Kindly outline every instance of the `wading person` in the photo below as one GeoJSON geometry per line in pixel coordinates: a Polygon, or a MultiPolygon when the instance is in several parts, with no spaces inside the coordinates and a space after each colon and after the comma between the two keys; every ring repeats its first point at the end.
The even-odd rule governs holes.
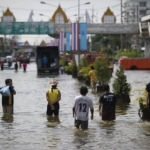
{"type": "Polygon", "coordinates": [[[2,101],[3,113],[6,114],[6,113],[9,114],[13,114],[13,111],[14,99],[13,95],[17,94],[16,93],[16,92],[13,86],[12,79],[6,79],[5,82],[6,86],[9,86],[10,94],[10,96],[3,96],[2,94],[2,101]]]}
{"type": "Polygon", "coordinates": [[[3,62],[1,62],[1,71],[3,71],[3,68],[4,66],[3,62]]]}
{"type": "Polygon", "coordinates": [[[146,84],[147,97],[146,98],[146,107],[142,107],[142,109],[140,106],[140,108],[142,112],[142,114],[139,113],[141,118],[141,119],[146,120],[150,120],[150,110],[149,112],[150,108],[150,83],[146,84]]]}
{"type": "Polygon", "coordinates": [[[18,69],[18,65],[17,60],[14,65],[15,70],[17,73],[18,69]]]}
{"type": "Polygon", "coordinates": [[[26,72],[27,64],[25,61],[23,64],[23,71],[26,72]]]}
{"type": "Polygon", "coordinates": [[[92,91],[96,91],[96,73],[93,66],[91,66],[91,70],[89,71],[90,81],[91,86],[92,90],[92,91]]]}
{"type": "Polygon", "coordinates": [[[147,107],[150,108],[150,84],[149,82],[146,86],[147,96],[147,107]]]}
{"type": "Polygon", "coordinates": [[[105,93],[100,97],[99,102],[99,113],[102,118],[102,120],[107,121],[114,121],[116,119],[115,112],[116,104],[117,100],[115,95],[113,95],[115,94],[110,92],[110,88],[109,85],[105,85],[104,87],[105,93]]]}
{"type": "Polygon", "coordinates": [[[75,102],[73,108],[73,116],[75,119],[75,126],[78,130],[81,126],[81,129],[85,130],[88,129],[88,118],[89,108],[91,112],[91,120],[93,120],[94,109],[93,106],[93,102],[91,98],[85,95],[88,93],[88,90],[86,86],[81,86],[80,90],[80,94],[82,94],[76,97],[75,98],[75,102]]]}
{"type": "Polygon", "coordinates": [[[57,88],[57,86],[58,82],[54,80],[50,82],[51,88],[47,91],[46,96],[48,104],[47,105],[47,110],[46,115],[47,113],[48,119],[54,118],[52,116],[54,115],[56,120],[60,118],[58,118],[59,114],[59,110],[60,106],[59,107],[59,102],[61,98],[61,93],[57,88]]]}

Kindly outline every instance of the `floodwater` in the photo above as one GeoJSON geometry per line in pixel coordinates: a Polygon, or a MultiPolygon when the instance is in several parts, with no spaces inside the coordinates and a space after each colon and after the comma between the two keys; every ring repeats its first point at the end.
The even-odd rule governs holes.
{"type": "Polygon", "coordinates": [[[60,117],[59,115],[60,122],[48,122],[46,116],[46,106],[47,104],[45,96],[46,91],[50,87],[49,82],[52,77],[38,77],[36,71],[36,63],[32,63],[28,65],[27,72],[24,73],[21,68],[17,73],[13,70],[8,70],[0,71],[0,85],[3,86],[5,78],[12,78],[17,94],[13,97],[15,98],[14,109],[14,113],[13,118],[7,119],[2,117],[2,109],[0,106],[0,114],[1,118],[0,123],[0,150],[33,150],[31,149],[40,150],[75,150],[79,149],[84,150],[84,149],[91,150],[109,150],[148,150],[150,147],[150,123],[141,121],[138,115],[138,110],[139,108],[138,103],[133,103],[134,99],[139,95],[139,90],[145,88],[146,83],[150,82],[150,71],[124,71],[127,76],[127,81],[131,84],[132,88],[131,95],[131,103],[127,106],[117,106],[116,120],[115,123],[111,124],[101,121],[98,111],[98,100],[100,94],[96,94],[92,93],[90,87],[88,95],[93,99],[95,111],[94,116],[94,120],[89,120],[89,130],[85,132],[79,130],[79,131],[74,130],[73,126],[74,124],[74,120],[72,116],[72,108],[74,101],[74,97],[79,94],[79,87],[84,84],[75,79],[68,75],[65,74],[54,77],[59,81],[58,87],[62,94],[62,98],[60,102],[60,117]]]}

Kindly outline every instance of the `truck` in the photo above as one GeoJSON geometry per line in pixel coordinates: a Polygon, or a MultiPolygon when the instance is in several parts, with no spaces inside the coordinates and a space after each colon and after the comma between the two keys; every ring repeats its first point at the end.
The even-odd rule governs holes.
{"type": "Polygon", "coordinates": [[[42,74],[57,75],[59,74],[59,50],[58,46],[38,46],[36,49],[36,58],[37,70],[37,74],[42,74]]]}
{"type": "Polygon", "coordinates": [[[150,58],[124,58],[119,60],[121,61],[119,62],[120,66],[121,66],[126,70],[149,70],[150,68],[150,58]]]}

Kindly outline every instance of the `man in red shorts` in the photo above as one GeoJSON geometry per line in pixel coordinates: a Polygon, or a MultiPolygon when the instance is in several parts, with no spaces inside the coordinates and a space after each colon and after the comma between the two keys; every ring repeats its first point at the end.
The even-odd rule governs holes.
{"type": "Polygon", "coordinates": [[[109,85],[105,85],[104,87],[105,93],[100,97],[99,102],[99,111],[100,115],[102,118],[102,120],[107,121],[114,121],[116,119],[115,112],[116,104],[117,100],[115,94],[110,92],[110,88],[109,85]]]}

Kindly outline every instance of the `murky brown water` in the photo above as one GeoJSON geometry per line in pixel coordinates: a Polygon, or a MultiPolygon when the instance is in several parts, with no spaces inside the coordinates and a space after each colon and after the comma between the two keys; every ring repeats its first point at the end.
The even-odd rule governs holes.
{"type": "MultiPolygon", "coordinates": [[[[72,116],[72,108],[74,101],[74,97],[79,94],[79,88],[82,83],[80,83],[75,79],[68,75],[60,75],[55,78],[59,81],[58,87],[61,91],[62,95],[62,99],[60,102],[60,123],[49,123],[46,118],[46,107],[47,103],[45,97],[46,92],[49,87],[50,77],[37,77],[36,70],[36,66],[34,62],[28,65],[27,72],[25,73],[20,69],[17,73],[12,70],[8,70],[0,71],[0,85],[3,86],[5,78],[12,78],[17,94],[15,97],[15,102],[13,120],[7,122],[3,119],[0,120],[0,150],[29,150],[33,149],[40,150],[71,150],[82,149],[95,150],[99,149],[104,150],[110,149],[111,150],[148,150],[150,147],[150,122],[141,122],[138,113],[138,104],[131,104],[125,107],[117,107],[117,118],[115,124],[109,124],[102,122],[99,116],[98,111],[98,104],[99,94],[92,94],[90,88],[88,95],[92,97],[94,102],[95,112],[93,121],[89,120],[89,129],[87,132],[79,131],[75,131],[73,128],[74,120],[72,116]]],[[[137,90],[145,88],[145,84],[150,81],[150,71],[126,71],[127,79],[132,86],[131,99],[132,102],[139,93],[137,90]]],[[[0,115],[2,118],[2,109],[0,106],[0,115]]]]}

